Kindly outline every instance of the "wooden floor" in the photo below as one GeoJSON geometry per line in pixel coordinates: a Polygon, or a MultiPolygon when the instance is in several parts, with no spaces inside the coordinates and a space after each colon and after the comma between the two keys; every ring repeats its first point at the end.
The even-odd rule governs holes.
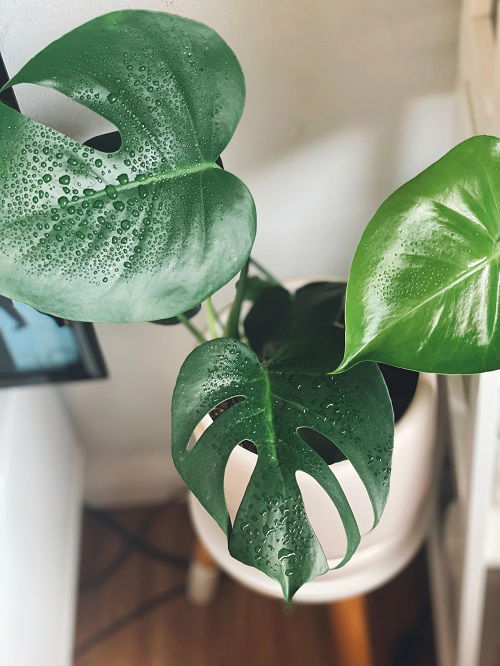
{"type": "MultiPolygon", "coordinates": [[[[336,664],[325,606],[295,606],[287,609],[281,602],[258,596],[223,576],[216,601],[207,608],[194,608],[185,601],[183,594],[185,571],[182,560],[188,558],[193,543],[193,535],[185,505],[175,504],[170,506],[116,511],[111,514],[112,519],[143,540],[134,544],[115,533],[116,524],[105,524],[107,514],[99,517],[87,511],[84,521],[80,589],[74,666],[332,666],[336,664]],[[169,565],[157,558],[156,549],[146,553],[137,549],[142,543],[180,558],[169,565]]],[[[401,576],[368,597],[374,652],[377,666],[435,666],[425,560],[421,554],[401,576]]]]}

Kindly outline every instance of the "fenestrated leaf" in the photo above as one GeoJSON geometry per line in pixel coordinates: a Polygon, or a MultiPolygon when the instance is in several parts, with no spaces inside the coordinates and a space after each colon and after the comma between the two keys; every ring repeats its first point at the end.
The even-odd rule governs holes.
{"type": "Polygon", "coordinates": [[[332,364],[340,361],[343,332],[333,327],[319,327],[299,337],[281,349],[267,367],[263,367],[251,349],[233,339],[224,338],[205,343],[193,351],[182,366],[173,395],[173,456],[178,471],[196,496],[227,534],[231,554],[239,560],[259,569],[280,582],[285,598],[291,598],[300,586],[328,569],[326,558],[307,518],[295,475],[298,469],[308,473],[323,487],[337,507],[348,537],[348,545],[343,564],[351,557],[359,542],[359,530],[343,491],[326,463],[297,433],[299,428],[312,428],[330,439],[352,463],[366,486],[377,523],[387,498],[393,432],[392,407],[380,372],[375,364],[364,364],[338,376],[324,374],[332,364]],[[223,486],[226,463],[234,447],[245,439],[256,445],[258,461],[232,528],[229,522],[223,486]],[[192,432],[204,416],[223,401],[236,396],[244,398],[216,419],[191,450],[187,448],[192,432]]]}
{"type": "Polygon", "coordinates": [[[442,373],[477,373],[500,368],[500,212],[500,141],[494,137],[478,136],[463,142],[388,198],[381,206],[363,234],[352,264],[346,297],[346,351],[339,372],[363,360],[374,360],[409,369],[442,373]]]}
{"type": "Polygon", "coordinates": [[[333,324],[341,319],[346,285],[342,283],[328,282],[311,282],[292,293],[281,286],[272,285],[258,290],[254,303],[244,321],[245,332],[251,347],[259,357],[269,358],[289,339],[313,326],[325,324],[333,324]]]}
{"type": "Polygon", "coordinates": [[[247,188],[234,176],[214,164],[234,132],[243,110],[245,92],[243,75],[233,52],[215,32],[200,23],[166,13],[124,10],[97,17],[54,42],[27,63],[9,84],[35,83],[56,89],[115,123],[121,134],[122,144],[118,152],[101,154],[0,104],[0,293],[46,312],[70,319],[101,321],[155,320],[171,317],[196,306],[236,274],[248,257],[255,233],[255,208],[247,188]]]}

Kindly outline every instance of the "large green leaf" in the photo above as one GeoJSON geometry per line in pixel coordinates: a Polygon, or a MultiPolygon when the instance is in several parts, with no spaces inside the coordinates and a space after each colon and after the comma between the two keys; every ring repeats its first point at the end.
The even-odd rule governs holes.
{"type": "Polygon", "coordinates": [[[255,295],[255,301],[244,321],[245,333],[252,348],[259,357],[269,358],[289,339],[313,326],[325,324],[333,324],[341,319],[346,285],[341,283],[323,281],[308,283],[293,293],[280,286],[273,285],[260,288],[255,295]]]}
{"type": "Polygon", "coordinates": [[[500,280],[499,276],[500,242],[500,141],[494,137],[478,136],[463,142],[388,198],[381,206],[363,234],[352,264],[346,297],[346,351],[339,372],[363,360],[375,360],[410,369],[443,373],[477,373],[500,368],[500,280]]]}
{"type": "Polygon", "coordinates": [[[173,456],[178,471],[196,496],[227,534],[231,554],[239,560],[259,569],[280,582],[285,598],[291,598],[300,585],[329,569],[326,558],[307,518],[295,475],[298,469],[308,473],[322,486],[337,507],[348,537],[348,547],[343,563],[351,557],[359,542],[359,529],[342,489],[324,460],[299,436],[300,428],[310,428],[327,437],[351,461],[364,483],[371,499],[376,524],[381,514],[387,497],[393,433],[392,407],[380,372],[375,364],[363,364],[339,376],[325,374],[342,356],[343,332],[333,327],[319,327],[296,339],[281,349],[267,366],[262,366],[252,350],[235,340],[227,338],[210,341],[195,349],[182,366],[173,395],[173,456]],[[229,522],[223,486],[226,463],[234,447],[244,440],[252,441],[257,448],[258,460],[233,526],[229,522]],[[191,449],[186,448],[196,425],[218,404],[238,396],[243,398],[214,421],[191,449]]]}
{"type": "Polygon", "coordinates": [[[193,308],[235,276],[248,257],[255,235],[255,210],[251,194],[237,178],[214,164],[233,134],[242,113],[245,94],[243,74],[233,52],[215,32],[200,23],[164,13],[132,10],[109,13],[85,24],[57,40],[28,62],[8,84],[34,83],[53,88],[105,117],[119,128],[123,144],[117,152],[106,154],[82,145],[0,104],[0,293],[62,318],[98,321],[162,320],[193,308]]]}

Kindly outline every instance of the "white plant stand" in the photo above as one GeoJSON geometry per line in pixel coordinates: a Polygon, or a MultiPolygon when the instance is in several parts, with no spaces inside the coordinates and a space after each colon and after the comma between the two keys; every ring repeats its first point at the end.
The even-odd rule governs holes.
{"type": "Polygon", "coordinates": [[[451,376],[446,379],[451,442],[451,455],[457,498],[448,508],[442,522],[436,508],[436,517],[429,540],[429,557],[432,585],[435,625],[440,666],[477,666],[480,662],[481,640],[487,575],[489,568],[500,568],[500,505],[495,502],[494,494],[500,427],[499,409],[500,403],[500,371],[469,377],[451,376]]]}
{"type": "MultiPolygon", "coordinates": [[[[363,536],[360,546],[348,564],[339,569],[334,569],[306,584],[295,594],[294,601],[301,603],[330,603],[359,595],[364,595],[386,583],[407,565],[426,538],[431,514],[430,489],[432,485],[435,454],[435,428],[437,405],[437,382],[436,375],[421,373],[415,394],[409,408],[396,425],[395,432],[391,483],[388,500],[380,524],[372,531],[373,514],[365,487],[349,461],[334,463],[330,468],[345,492],[363,536]]],[[[280,585],[261,572],[238,561],[229,555],[226,536],[194,496],[190,494],[190,506],[194,527],[203,545],[220,567],[241,583],[262,594],[282,598],[280,585]]],[[[298,481],[308,516],[332,568],[342,559],[346,545],[344,528],[330,501],[312,478],[305,475],[297,475],[298,481]]],[[[233,452],[226,467],[224,490],[230,516],[233,521],[256,464],[257,456],[238,446],[233,452]]]]}

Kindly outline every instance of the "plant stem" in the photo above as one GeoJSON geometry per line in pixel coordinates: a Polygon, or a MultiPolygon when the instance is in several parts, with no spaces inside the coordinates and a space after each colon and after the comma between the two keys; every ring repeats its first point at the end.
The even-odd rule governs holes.
{"type": "Polygon", "coordinates": [[[224,336],[240,339],[239,332],[239,323],[241,308],[243,302],[244,290],[249,267],[250,258],[243,267],[236,285],[236,295],[231,308],[224,330],[224,336]]]}
{"type": "Polygon", "coordinates": [[[281,282],[271,274],[268,270],[263,267],[264,266],[250,256],[249,262],[256,268],[266,277],[268,278],[268,280],[276,285],[281,286],[281,282]]]}
{"type": "Polygon", "coordinates": [[[207,324],[211,339],[219,338],[219,331],[218,329],[222,330],[222,326],[217,312],[210,297],[208,297],[204,302],[206,313],[207,324]]]}
{"type": "Polygon", "coordinates": [[[192,334],[201,344],[207,341],[207,339],[199,329],[193,324],[182,314],[178,314],[177,316],[179,320],[192,334]]]}

